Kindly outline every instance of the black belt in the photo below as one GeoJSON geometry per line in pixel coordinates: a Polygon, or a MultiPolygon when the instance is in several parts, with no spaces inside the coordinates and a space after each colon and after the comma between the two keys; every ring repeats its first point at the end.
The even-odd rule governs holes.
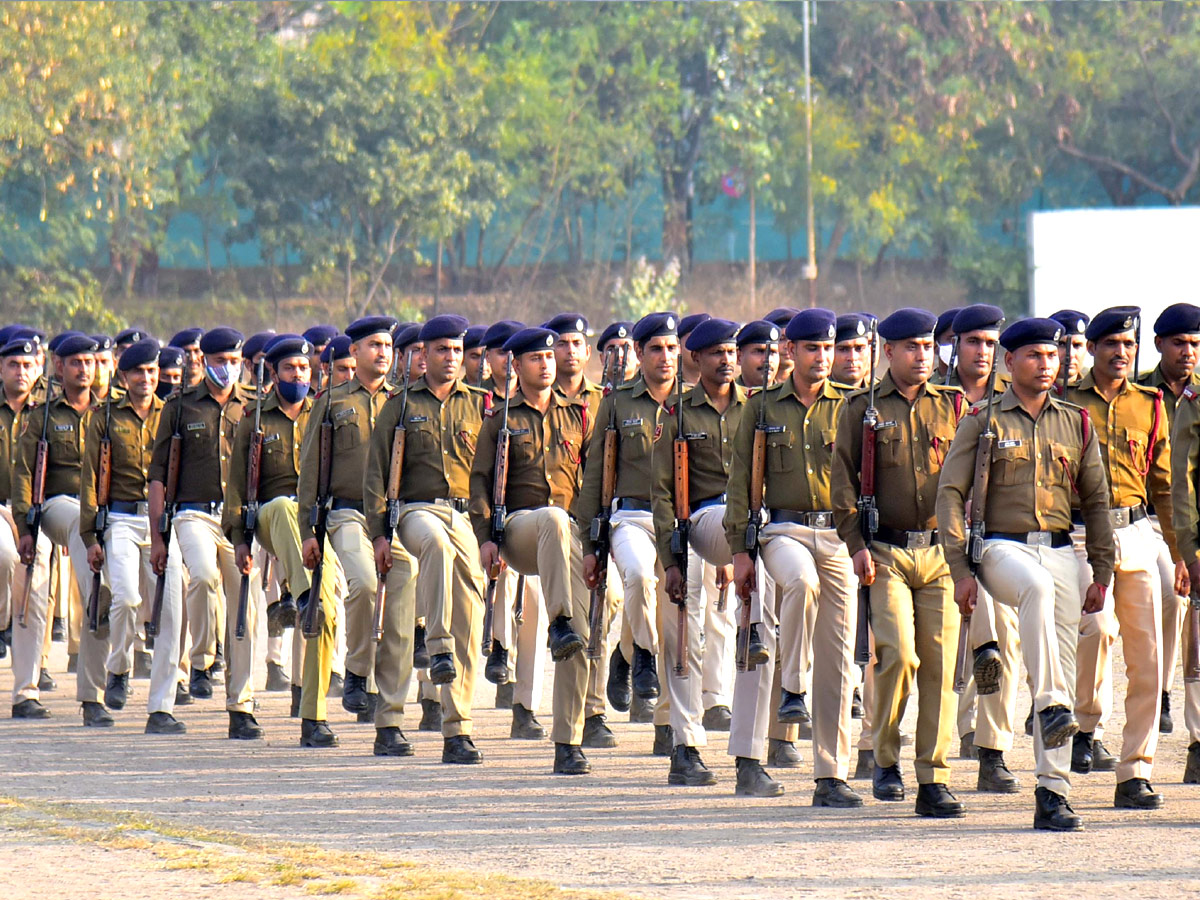
{"type": "Polygon", "coordinates": [[[469,502],[468,498],[436,498],[429,501],[423,501],[450,508],[461,513],[467,512],[469,502]]]}
{"type": "Polygon", "coordinates": [[[222,502],[218,501],[211,501],[209,502],[194,502],[178,503],[176,507],[177,511],[194,511],[206,513],[212,515],[216,515],[220,513],[222,508],[222,502]]]}
{"type": "Polygon", "coordinates": [[[817,529],[828,529],[834,527],[833,515],[831,511],[802,511],[782,509],[769,509],[770,523],[794,523],[817,529]]]}
{"type": "Polygon", "coordinates": [[[337,498],[332,498],[330,509],[335,511],[340,510],[351,510],[362,513],[364,510],[363,502],[337,498]]]}
{"type": "MultiPolygon", "coordinates": [[[[1113,528],[1125,527],[1147,517],[1148,513],[1143,503],[1128,507],[1111,508],[1107,511],[1113,528]]],[[[1076,509],[1072,515],[1072,520],[1075,525],[1084,526],[1085,522],[1080,510],[1076,509]]]]}
{"type": "Polygon", "coordinates": [[[135,502],[121,501],[110,501],[109,506],[109,512],[126,515],[143,515],[147,514],[148,508],[148,504],[144,501],[135,502]]]}
{"type": "Polygon", "coordinates": [[[725,504],[727,499],[725,494],[721,494],[712,497],[706,498],[695,503],[692,507],[691,512],[694,513],[709,507],[718,505],[725,504]]]}
{"type": "Polygon", "coordinates": [[[879,526],[873,537],[874,540],[905,549],[922,549],[940,544],[940,537],[937,530],[923,531],[902,531],[883,526],[879,526]]]}
{"type": "Polygon", "coordinates": [[[1060,531],[1046,532],[1011,533],[1005,532],[985,532],[984,536],[985,540],[998,539],[1034,546],[1048,546],[1055,549],[1070,546],[1072,542],[1070,531],[1060,531]]]}
{"type": "Polygon", "coordinates": [[[632,498],[619,498],[615,501],[617,511],[629,510],[633,511],[652,512],[652,507],[651,502],[632,498]]]}

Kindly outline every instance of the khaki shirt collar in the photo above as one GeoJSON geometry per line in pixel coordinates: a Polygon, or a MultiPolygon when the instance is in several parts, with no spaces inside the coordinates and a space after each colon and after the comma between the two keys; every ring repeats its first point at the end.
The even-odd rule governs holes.
{"type": "MultiPolygon", "coordinates": [[[[999,409],[1006,412],[1016,409],[1027,415],[1028,414],[1010,385],[999,398],[999,409]]],[[[1047,402],[1043,406],[1039,414],[1039,418],[1050,408],[1060,409],[1066,406],[1064,402],[1055,396],[1054,392],[1050,391],[1047,395],[1047,402]]]]}
{"type": "MultiPolygon", "coordinates": [[[[1092,391],[1103,399],[1105,399],[1096,385],[1093,372],[1090,369],[1087,374],[1081,379],[1074,388],[1081,391],[1092,391]]],[[[1122,381],[1118,395],[1130,392],[1132,388],[1127,378],[1122,381]]]]}
{"type": "MultiPolygon", "coordinates": [[[[692,407],[707,405],[715,409],[715,405],[701,381],[692,388],[690,397],[692,407]]],[[[731,386],[733,394],[730,406],[736,406],[745,402],[747,390],[735,381],[731,386]]]]}

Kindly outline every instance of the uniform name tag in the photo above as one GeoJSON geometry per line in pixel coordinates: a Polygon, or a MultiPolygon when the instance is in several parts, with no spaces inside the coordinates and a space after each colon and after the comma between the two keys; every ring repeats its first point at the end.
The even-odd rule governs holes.
{"type": "Polygon", "coordinates": [[[426,416],[410,416],[408,420],[410,424],[415,424],[428,422],[429,418],[426,416]]]}
{"type": "Polygon", "coordinates": [[[877,430],[890,427],[894,427],[899,423],[895,420],[892,420],[880,423],[876,427],[877,430]]]}
{"type": "Polygon", "coordinates": [[[270,443],[277,442],[281,439],[281,435],[275,434],[270,435],[265,435],[263,439],[263,444],[265,445],[270,443]]]}
{"type": "Polygon", "coordinates": [[[998,449],[1006,449],[1020,447],[1023,443],[1023,439],[1012,439],[1008,440],[1001,440],[997,442],[998,449]]]}
{"type": "Polygon", "coordinates": [[[686,433],[684,437],[689,441],[707,439],[709,435],[705,432],[697,432],[695,433],[686,433]]]}
{"type": "Polygon", "coordinates": [[[202,422],[195,422],[191,423],[187,423],[187,431],[197,431],[206,429],[206,423],[202,422]]]}
{"type": "Polygon", "coordinates": [[[56,424],[54,427],[55,432],[72,432],[75,430],[73,424],[56,424]]]}
{"type": "Polygon", "coordinates": [[[528,428],[518,429],[510,430],[510,436],[521,436],[529,434],[531,430],[528,428]]]}
{"type": "Polygon", "coordinates": [[[778,434],[786,432],[786,426],[782,425],[768,425],[763,429],[765,433],[772,434],[778,434]]]}
{"type": "Polygon", "coordinates": [[[644,423],[644,419],[639,417],[640,418],[628,419],[623,420],[622,427],[629,427],[640,426],[644,423]]]}
{"type": "Polygon", "coordinates": [[[334,420],[339,420],[351,415],[356,411],[352,408],[348,408],[340,411],[333,415],[334,420]]]}

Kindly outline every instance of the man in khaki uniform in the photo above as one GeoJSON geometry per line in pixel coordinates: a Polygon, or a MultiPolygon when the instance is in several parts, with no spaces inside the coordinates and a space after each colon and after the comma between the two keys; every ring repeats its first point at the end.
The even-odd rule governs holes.
{"type": "MultiPolygon", "coordinates": [[[[1197,492],[1197,484],[1200,477],[1200,387],[1188,387],[1184,389],[1177,408],[1171,439],[1172,451],[1171,460],[1172,508],[1176,545],[1182,559],[1188,567],[1190,586],[1200,585],[1200,502],[1197,492]]],[[[1189,680],[1185,672],[1184,691],[1184,719],[1189,739],[1189,747],[1183,780],[1184,784],[1200,784],[1200,680],[1189,680]]],[[[1187,660],[1191,637],[1186,627],[1183,631],[1183,655],[1187,660]]]]}
{"type": "MultiPolygon", "coordinates": [[[[218,640],[223,640],[226,619],[237,612],[240,578],[234,551],[220,524],[234,436],[251,395],[237,380],[241,367],[242,334],[231,328],[216,328],[201,337],[205,376],[202,383],[168,400],[161,414],[150,467],[149,510],[152,523],[160,521],[164,508],[170,446],[176,432],[182,436],[179,477],[173,525],[181,558],[189,574],[186,598],[188,623],[193,635],[191,694],[200,699],[212,696],[211,675],[218,640]]],[[[227,644],[226,702],[230,739],[260,739],[264,734],[253,715],[253,673],[258,602],[249,604],[247,638],[227,644]]],[[[162,536],[156,529],[152,530],[152,564],[157,575],[165,571],[169,557],[162,536]]],[[[261,591],[258,577],[251,576],[251,592],[261,591]]]]}
{"type": "MultiPolygon", "coordinates": [[[[1090,755],[1092,735],[1104,714],[1104,697],[1111,694],[1112,665],[1111,652],[1119,632],[1123,643],[1127,681],[1123,743],[1117,770],[1115,804],[1120,808],[1152,809],[1161,806],[1162,797],[1151,790],[1148,780],[1157,743],[1161,694],[1162,596],[1157,560],[1159,540],[1146,517],[1149,503],[1163,514],[1165,538],[1173,559],[1178,559],[1171,522],[1170,445],[1164,401],[1157,389],[1132,384],[1140,310],[1134,307],[1115,307],[1095,315],[1085,333],[1094,366],[1076,387],[1068,389],[1065,398],[1087,410],[1098,441],[1107,478],[1116,551],[1115,573],[1112,584],[1113,604],[1081,620],[1077,656],[1075,712],[1081,726],[1074,747],[1075,757],[1090,755]]],[[[1186,565],[1179,559],[1170,593],[1188,592],[1186,565]]],[[[1101,579],[1087,572],[1085,560],[1080,560],[1080,587],[1101,579]]]]}
{"type": "Polygon", "coordinates": [[[1062,327],[1051,319],[1024,319],[1007,328],[1000,338],[1013,383],[987,416],[986,406],[976,405],[961,423],[942,470],[936,507],[945,542],[947,559],[955,581],[955,599],[964,616],[975,608],[980,582],[991,594],[995,602],[1017,607],[1022,650],[1037,711],[1035,745],[1038,780],[1034,828],[1069,832],[1083,827],[1068,803],[1070,739],[1079,727],[1071,711],[1076,639],[1079,616],[1078,570],[1071,547],[1071,507],[1074,494],[1083,512],[1093,581],[1087,588],[1084,612],[1101,609],[1114,561],[1112,531],[1107,509],[1107,488],[1096,435],[1085,412],[1052,396],[1062,327]],[[977,561],[969,557],[966,505],[974,479],[979,438],[991,426],[995,433],[987,497],[983,502],[982,542],[977,561]]]}
{"type": "MultiPolygon", "coordinates": [[[[759,540],[764,568],[783,590],[779,613],[783,687],[780,713],[798,701],[801,674],[800,651],[808,608],[815,603],[813,696],[814,806],[852,808],[862,806],[862,800],[847,784],[850,748],[850,710],[854,688],[853,643],[857,615],[850,557],[834,526],[829,487],[835,428],[843,402],[842,390],[828,380],[836,337],[836,315],[827,309],[810,309],[797,314],[787,326],[788,354],[794,364],[789,379],[751,397],[735,438],[725,522],[726,537],[734,558],[734,583],[747,601],[758,582],[746,538],[754,441],[760,418],[766,422],[766,464],[763,503],[768,519],[759,540]]],[[[759,682],[758,703],[761,711],[766,692],[766,672],[759,682]]],[[[754,767],[739,759],[739,768],[754,767]]]]}
{"type": "MultiPolygon", "coordinates": [[[[1200,373],[1195,372],[1200,355],[1200,307],[1187,303],[1177,303],[1166,308],[1154,322],[1155,348],[1160,354],[1160,361],[1155,369],[1139,378],[1139,383],[1160,390],[1164,399],[1169,434],[1173,429],[1177,406],[1186,388],[1200,388],[1200,373]]],[[[1174,588],[1175,568],[1165,542],[1159,542],[1158,565],[1163,598],[1162,687],[1162,695],[1159,722],[1160,733],[1171,733],[1174,727],[1171,715],[1170,695],[1179,658],[1180,640],[1188,601],[1187,596],[1178,594],[1174,588]]],[[[1163,536],[1162,520],[1156,509],[1151,521],[1157,535],[1163,536]]]]}
{"type": "Polygon", "coordinates": [[[584,700],[589,668],[582,650],[588,635],[588,591],[583,579],[580,527],[568,513],[579,497],[580,471],[591,436],[584,403],[566,398],[552,389],[555,380],[554,331],[524,327],[503,344],[518,377],[516,393],[508,400],[507,417],[502,407],[487,411],[479,439],[470,479],[470,515],[484,570],[490,570],[502,561],[523,574],[539,576],[545,587],[551,654],[557,664],[554,681],[552,738],[555,744],[554,773],[581,776],[592,769],[582,750],[584,700]],[[497,444],[503,428],[508,430],[508,462],[502,547],[496,544],[494,499],[497,444]]]}
{"type": "MultiPolygon", "coordinates": [[[[315,569],[323,551],[316,540],[311,513],[319,499],[328,503],[327,540],[339,558],[349,588],[345,601],[347,645],[342,706],[370,721],[375,696],[373,689],[376,648],[372,628],[377,576],[374,554],[363,510],[363,480],[371,432],[392,387],[385,379],[392,366],[392,331],[397,321],[389,316],[369,316],[354,321],[346,330],[356,362],[355,378],[320,395],[314,403],[302,443],[298,489],[302,551],[306,568],[315,569]],[[330,498],[317,498],[320,457],[320,422],[333,424],[330,498]]],[[[390,721],[386,727],[377,723],[376,755],[409,755],[412,747],[399,735],[399,726],[390,721]],[[381,733],[387,738],[381,746],[378,738],[381,733]]]]}
{"type": "MultiPolygon", "coordinates": [[[[153,595],[156,578],[151,565],[151,544],[147,497],[149,465],[164,402],[156,396],[159,348],[156,340],[146,338],[128,346],[119,359],[119,371],[126,390],[120,400],[110,399],[92,414],[86,436],[82,476],[80,530],[93,572],[103,568],[112,590],[109,616],[111,648],[107,663],[106,707],[118,710],[125,706],[135,648],[138,615],[145,594],[153,595]],[[97,493],[101,445],[106,436],[111,443],[110,498],[107,510],[107,529],[97,532],[97,493]]],[[[173,548],[169,561],[160,616],[161,637],[152,662],[146,734],[182,734],[187,728],[174,718],[182,615],[181,566],[178,550],[173,548]]]]}
{"type": "Polygon", "coordinates": [[[837,530],[850,551],[858,581],[870,587],[870,610],[876,657],[872,719],[875,766],[872,791],[876,799],[898,801],[905,797],[899,765],[900,723],[915,679],[918,689],[918,717],[916,737],[917,815],[937,817],[962,817],[963,805],[950,793],[948,751],[956,704],[952,687],[959,618],[952,601],[952,585],[939,540],[934,512],[938,476],[956,427],[959,389],[932,385],[936,316],[926,310],[903,308],[883,319],[877,327],[890,365],[877,390],[876,460],[875,483],[880,525],[868,547],[858,509],[864,416],[869,393],[860,391],[847,398],[836,428],[831,498],[837,530]]]}
{"type": "Polygon", "coordinates": [[[1051,314],[1050,318],[1059,323],[1064,330],[1059,343],[1059,355],[1060,367],[1056,387],[1061,388],[1064,384],[1069,387],[1077,384],[1087,372],[1088,353],[1087,355],[1085,331],[1092,318],[1086,314],[1072,309],[1064,309],[1051,314]]]}
{"type": "MultiPolygon", "coordinates": [[[[371,436],[364,481],[364,510],[379,572],[388,572],[389,593],[376,677],[380,692],[380,712],[402,712],[411,673],[411,641],[404,638],[411,615],[398,608],[403,587],[391,577],[393,539],[417,558],[416,591],[425,601],[430,681],[440,687],[444,763],[473,764],[483,761],[471,738],[472,723],[470,706],[475,684],[483,620],[484,575],[479,566],[477,549],[467,512],[471,466],[482,421],[484,393],[457,380],[467,319],[445,314],[429,320],[418,333],[428,363],[423,377],[394,393],[382,409],[371,436]],[[387,497],[395,431],[403,423],[405,440],[397,507],[391,511],[387,497]],[[390,516],[396,515],[394,532],[390,516]]],[[[399,571],[401,577],[411,579],[414,573],[399,571]]]]}

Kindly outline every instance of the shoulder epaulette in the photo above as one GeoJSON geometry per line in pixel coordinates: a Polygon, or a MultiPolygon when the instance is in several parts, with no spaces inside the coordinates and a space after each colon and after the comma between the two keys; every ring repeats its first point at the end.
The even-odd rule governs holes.
{"type": "Polygon", "coordinates": [[[827,383],[836,390],[840,391],[845,395],[847,395],[855,390],[853,386],[835,381],[831,379],[827,383]]]}
{"type": "Polygon", "coordinates": [[[1130,386],[1137,391],[1143,393],[1153,395],[1161,395],[1161,390],[1157,387],[1133,382],[1129,382],[1130,386]]]}
{"type": "Polygon", "coordinates": [[[1182,396],[1190,401],[1194,401],[1200,394],[1196,387],[1191,385],[1187,385],[1182,392],[1182,396]]]}
{"type": "Polygon", "coordinates": [[[852,389],[846,396],[846,400],[849,401],[857,398],[861,396],[868,396],[870,389],[870,385],[852,389]]]}
{"type": "Polygon", "coordinates": [[[638,379],[632,379],[623,383],[615,388],[616,391],[623,391],[632,390],[638,379]]]}

